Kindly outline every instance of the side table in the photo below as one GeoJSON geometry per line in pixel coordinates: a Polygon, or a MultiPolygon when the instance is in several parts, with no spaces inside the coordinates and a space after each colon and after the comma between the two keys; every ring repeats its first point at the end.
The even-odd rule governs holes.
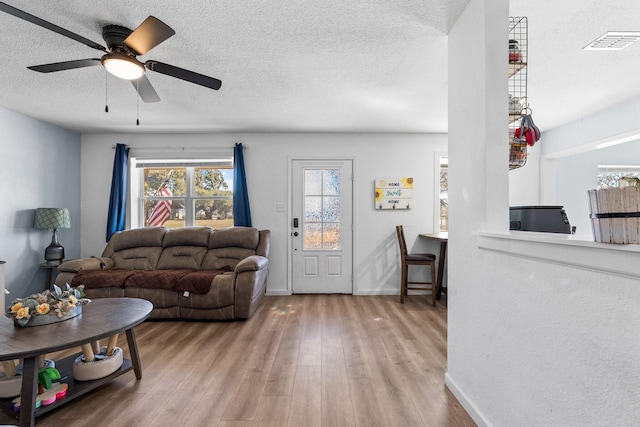
{"type": "Polygon", "coordinates": [[[44,290],[50,290],[51,288],[52,282],[51,284],[52,276],[52,271],[58,267],[61,263],[62,262],[56,263],[51,263],[45,262],[39,264],[40,268],[42,268],[46,269],[46,279],[45,286],[44,290]]]}

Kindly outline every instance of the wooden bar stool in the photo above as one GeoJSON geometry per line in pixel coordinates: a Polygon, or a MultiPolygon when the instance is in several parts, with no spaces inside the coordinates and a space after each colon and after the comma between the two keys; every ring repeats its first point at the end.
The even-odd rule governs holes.
{"type": "Polygon", "coordinates": [[[435,273],[435,265],[436,255],[424,253],[418,254],[408,254],[402,225],[395,227],[400,248],[401,264],[401,281],[400,302],[404,304],[404,298],[408,290],[424,290],[430,288],[426,286],[409,286],[412,285],[431,285],[432,306],[436,307],[436,289],[437,285],[435,273]],[[429,266],[431,279],[429,282],[411,281],[408,280],[408,268],[410,265],[421,266],[429,266]]]}

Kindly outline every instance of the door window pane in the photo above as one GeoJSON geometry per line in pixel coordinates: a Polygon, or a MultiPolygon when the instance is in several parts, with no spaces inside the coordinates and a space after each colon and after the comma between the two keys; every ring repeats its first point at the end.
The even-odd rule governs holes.
{"type": "Polygon", "coordinates": [[[304,227],[304,249],[322,249],[322,224],[318,223],[306,223],[304,227]]]}
{"type": "Polygon", "coordinates": [[[332,170],[323,170],[323,195],[339,195],[340,187],[340,170],[330,169],[332,170]]]}
{"type": "Polygon", "coordinates": [[[324,204],[323,209],[323,217],[324,221],[331,222],[339,222],[340,218],[340,197],[323,197],[324,204]]]}
{"type": "Polygon", "coordinates": [[[325,223],[323,226],[323,245],[325,249],[340,249],[340,224],[336,223],[325,223]]]}
{"type": "Polygon", "coordinates": [[[322,170],[304,170],[304,195],[320,195],[322,186],[322,170]]]}
{"type": "Polygon", "coordinates": [[[309,169],[304,171],[304,230],[303,249],[323,249],[334,250],[340,248],[340,188],[341,182],[340,169],[309,169]]]}
{"type": "Polygon", "coordinates": [[[305,222],[320,222],[322,217],[322,196],[305,196],[305,205],[304,218],[305,222]]]}

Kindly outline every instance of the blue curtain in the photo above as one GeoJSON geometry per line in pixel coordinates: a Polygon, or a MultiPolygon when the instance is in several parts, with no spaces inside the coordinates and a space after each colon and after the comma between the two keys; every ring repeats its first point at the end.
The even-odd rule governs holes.
{"type": "Polygon", "coordinates": [[[234,225],[239,226],[252,227],[249,201],[247,187],[243,155],[243,148],[241,143],[236,143],[234,149],[234,158],[233,199],[233,211],[234,225]]]}
{"type": "Polygon", "coordinates": [[[116,146],[109,204],[108,217],[106,231],[106,241],[108,242],[115,232],[124,230],[125,226],[127,184],[129,149],[125,144],[117,144],[116,146]]]}

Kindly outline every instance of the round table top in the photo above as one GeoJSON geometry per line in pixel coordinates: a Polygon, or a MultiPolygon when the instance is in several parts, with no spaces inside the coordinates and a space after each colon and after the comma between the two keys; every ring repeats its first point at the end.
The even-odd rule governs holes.
{"type": "Polygon", "coordinates": [[[55,323],[45,325],[28,327],[15,326],[12,319],[5,316],[0,316],[0,360],[10,360],[40,355],[96,341],[129,329],[143,322],[150,314],[153,307],[152,303],[144,299],[132,298],[102,298],[93,300],[84,306],[82,314],[70,319],[55,323]]]}

